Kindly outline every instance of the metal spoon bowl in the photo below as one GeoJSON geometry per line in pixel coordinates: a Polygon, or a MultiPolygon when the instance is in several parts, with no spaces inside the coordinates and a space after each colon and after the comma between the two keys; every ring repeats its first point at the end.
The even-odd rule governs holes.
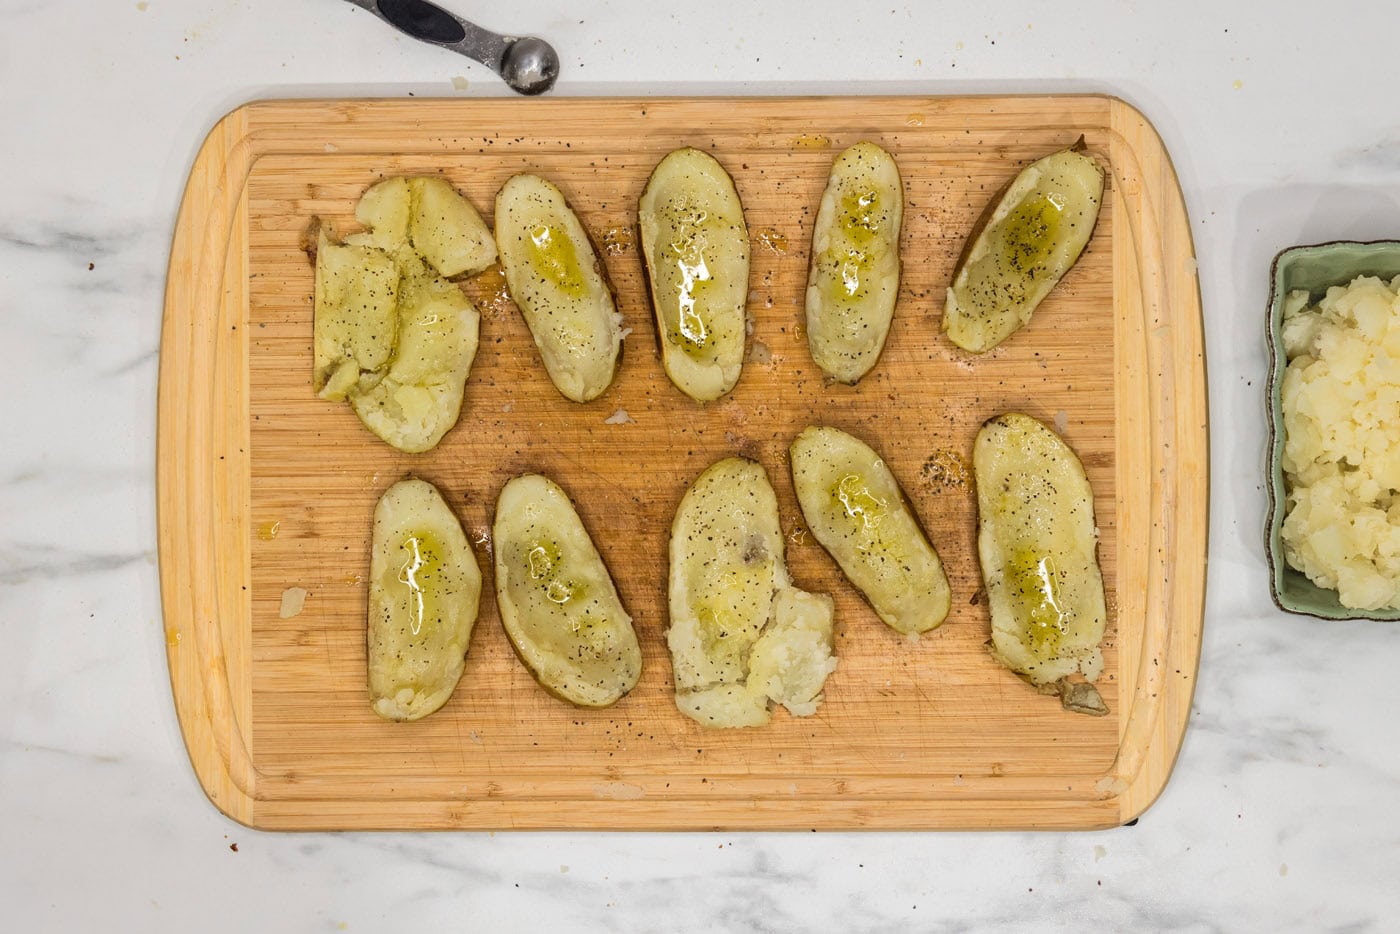
{"type": "Polygon", "coordinates": [[[536,37],[524,37],[511,41],[497,71],[508,85],[521,94],[534,95],[548,91],[557,78],[560,63],[556,52],[550,44],[536,37]]]}

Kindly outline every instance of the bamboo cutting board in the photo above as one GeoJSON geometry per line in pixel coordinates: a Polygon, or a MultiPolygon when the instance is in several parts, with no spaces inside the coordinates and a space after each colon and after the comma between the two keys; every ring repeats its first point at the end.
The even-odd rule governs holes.
{"type": "Polygon", "coordinates": [[[1207,535],[1208,441],[1200,302],[1187,215],[1169,159],[1149,122],[1121,100],[1080,97],[322,101],[254,103],[234,111],[213,130],[195,162],[176,227],[167,290],[160,371],[158,475],[162,593],[173,694],[194,769],[213,803],[234,819],[261,828],[1091,828],[1119,824],[1143,812],[1167,782],[1188,717],[1201,636],[1207,535]],[[614,387],[587,406],[566,402],[550,385],[520,316],[491,272],[465,285],[483,312],[482,341],[459,424],[427,455],[400,455],[364,430],[346,405],[319,401],[310,390],[313,271],[298,243],[313,214],[349,231],[358,194],[383,174],[443,173],[488,217],[498,185],[523,169],[555,180],[601,245],[630,334],[614,387]],[[682,492],[709,462],[736,452],[761,461],[778,492],[794,582],[836,598],[839,664],[816,716],[796,719],[779,710],[768,728],[708,732],[675,711],[665,636],[666,540],[682,492]],[[1067,713],[988,657],[989,616],[978,596],[974,497],[965,473],[979,423],[1010,409],[1056,423],[1084,461],[1093,486],[1110,615],[1101,691],[1112,712],[1102,719],[1067,713]],[[494,607],[487,531],[501,484],[527,470],[548,473],[573,497],[634,618],[646,661],[638,688],[611,710],[577,710],[540,691],[511,652],[494,607]],[[753,240],[751,359],[731,396],[702,408],[677,392],[662,373],[633,230],[636,202],[654,162],[680,144],[708,149],[734,174],[753,240]],[[365,685],[366,581],[371,514],[380,492],[410,472],[438,485],[475,541],[486,587],[464,678],[443,710],[416,724],[384,723],[370,712],[365,685]],[[991,195],[1024,164],[1079,137],[1111,171],[1099,226],[1085,256],[1021,332],[981,359],[957,351],[940,333],[942,297],[967,232],[991,195]],[[914,643],[883,626],[802,526],[786,463],[787,443],[807,423],[833,423],[870,441],[888,461],[940,551],[955,593],[944,627],[914,643]],[[811,225],[834,153],[863,138],[894,153],[905,183],[904,274],[896,318],[879,366],[856,387],[826,384],[809,359],[801,322],[811,225]],[[281,618],[282,594],[294,586],[309,592],[301,613],[281,618]]]}

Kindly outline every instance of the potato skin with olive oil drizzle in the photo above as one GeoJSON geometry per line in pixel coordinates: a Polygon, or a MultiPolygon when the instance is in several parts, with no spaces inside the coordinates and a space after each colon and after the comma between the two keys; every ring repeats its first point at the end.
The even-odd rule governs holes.
{"type": "Polygon", "coordinates": [[[809,529],[885,623],[898,632],[913,636],[936,629],[945,619],[951,606],[951,592],[941,561],[908,504],[896,479],[877,452],[855,437],[834,427],[807,427],[791,444],[790,459],[794,488],[809,529]]]}
{"type": "Polygon", "coordinates": [[[973,447],[979,523],[978,554],[991,617],[992,654],[1003,664],[1035,685],[1050,685],[1077,673],[1095,681],[1104,666],[1100,646],[1105,631],[1106,607],[1103,582],[1096,555],[1097,541],[1092,490],[1079,458],[1057,434],[1036,419],[1020,413],[1007,413],[988,420],[980,430],[973,447]]]}
{"type": "Polygon", "coordinates": [[[557,187],[544,178],[523,173],[507,180],[496,197],[495,221],[497,247],[510,294],[526,320],[552,383],[567,399],[587,403],[603,393],[613,380],[622,346],[621,322],[606,271],[583,225],[557,187]]]}
{"type": "Polygon", "coordinates": [[[393,485],[381,496],[374,513],[369,584],[367,634],[368,690],[374,713],[388,720],[417,720],[439,709],[450,697],[461,676],[479,606],[481,575],[475,556],[457,519],[432,483],[410,477],[393,485]]]}
{"type": "Polygon", "coordinates": [[[1024,168],[992,203],[974,228],[946,295],[942,325],[951,341],[964,350],[979,354],[992,350],[1029,321],[1037,307],[1078,260],[1096,225],[1104,191],[1105,171],[1092,157],[1083,152],[1083,137],[1075,146],[1049,155],[1024,168]]]}
{"type": "Polygon", "coordinates": [[[554,483],[541,475],[524,475],[507,482],[498,499],[493,534],[497,599],[503,625],[518,656],[545,691],[579,707],[607,707],[634,688],[642,672],[642,656],[635,632],[607,569],[567,495],[554,483]]]}
{"type": "Polygon", "coordinates": [[[642,248],[664,368],[674,385],[697,402],[711,401],[728,393],[740,378],[745,346],[750,244],[739,195],[729,174],[712,156],[690,147],[668,153],[654,168],[639,202],[638,213],[642,248]]]}
{"type": "Polygon", "coordinates": [[[813,229],[812,256],[805,304],[808,346],[814,361],[831,378],[851,385],[860,380],[877,362],[889,332],[897,300],[901,269],[899,245],[903,211],[903,190],[898,168],[892,156],[874,143],[861,141],[839,154],[834,161],[813,229]]]}

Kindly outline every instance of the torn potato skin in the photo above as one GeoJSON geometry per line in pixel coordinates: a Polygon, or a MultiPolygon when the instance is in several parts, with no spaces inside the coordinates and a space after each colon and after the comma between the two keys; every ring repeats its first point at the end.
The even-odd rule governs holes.
{"type": "Polygon", "coordinates": [[[789,585],[776,497],[761,464],[732,456],[712,464],[690,486],[677,509],[670,542],[668,647],[671,653],[677,709],[706,728],[758,727],[770,722],[774,703],[798,717],[816,713],[827,676],[834,670],[834,603],[828,595],[807,593],[789,585]]]}
{"type": "Polygon", "coordinates": [[[323,399],[348,401],[364,425],[388,444],[407,453],[421,453],[434,447],[459,418],[466,383],[479,341],[479,313],[450,277],[478,271],[495,260],[496,244],[476,209],[442,177],[394,177],[370,185],[357,202],[355,214],[363,229],[334,242],[330,229],[315,217],[302,235],[304,241],[315,235],[317,247],[309,253],[316,269],[313,388],[323,399]]]}

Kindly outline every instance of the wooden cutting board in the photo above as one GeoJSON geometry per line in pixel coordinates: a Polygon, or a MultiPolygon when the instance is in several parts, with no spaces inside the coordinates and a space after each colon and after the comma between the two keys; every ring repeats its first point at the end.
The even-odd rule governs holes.
{"type": "Polygon", "coordinates": [[[173,692],[193,767],[213,803],[234,819],[261,828],[1092,828],[1119,824],[1143,812],[1167,782],[1187,721],[1201,638],[1207,536],[1208,436],[1201,311],[1188,218],[1169,159],[1149,122],[1130,106],[1108,97],[262,101],[237,109],[216,126],[195,161],[177,223],[168,279],[160,370],[158,472],[162,596],[173,692]],[[500,183],[523,169],[554,179],[602,245],[630,335],[613,388],[587,406],[565,401],[549,384],[521,318],[490,271],[465,286],[483,310],[482,341],[459,424],[432,453],[396,453],[362,428],[348,406],[319,401],[310,390],[313,271],[298,243],[313,214],[349,231],[357,196],[383,174],[443,173],[488,217],[500,183]],[[709,732],[675,711],[665,637],[666,535],[680,495],[708,463],[736,452],[761,461],[777,489],[795,583],[836,598],[839,664],[816,716],[797,719],[780,710],[768,728],[709,732]],[[965,472],[979,423],[1012,409],[1058,424],[1092,479],[1110,614],[1101,691],[1112,712],[1101,719],[1068,713],[996,665],[984,648],[990,630],[974,553],[975,500],[965,472]],[[577,710],[543,693],[510,651],[493,600],[488,532],[497,492],[511,475],[545,472],[572,495],[634,618],[646,661],[638,688],[611,710],[577,710]],[[753,241],[751,359],[731,396],[703,407],[682,396],[663,376],[633,232],[635,205],[652,165],[681,144],[710,150],[735,176],[753,241]],[[370,712],[365,685],[366,584],[371,513],[381,491],[409,473],[437,483],[475,541],[487,584],[464,678],[443,710],[416,724],[385,723],[370,712]],[[1083,136],[1111,173],[1102,216],[1086,255],[1019,334],[980,359],[956,350],[940,333],[943,295],[966,234],[991,195],[1025,163],[1083,136]],[[870,441],[891,465],[941,554],[954,589],[954,609],[942,628],[914,643],[883,626],[802,526],[785,458],[788,442],[807,423],[833,423],[870,441]],[[891,150],[905,179],[904,277],[895,321],[880,364],[856,388],[825,383],[807,354],[801,315],[812,223],[833,155],[862,138],[891,150]],[[300,614],[281,617],[284,590],[309,592],[300,614]]]}

